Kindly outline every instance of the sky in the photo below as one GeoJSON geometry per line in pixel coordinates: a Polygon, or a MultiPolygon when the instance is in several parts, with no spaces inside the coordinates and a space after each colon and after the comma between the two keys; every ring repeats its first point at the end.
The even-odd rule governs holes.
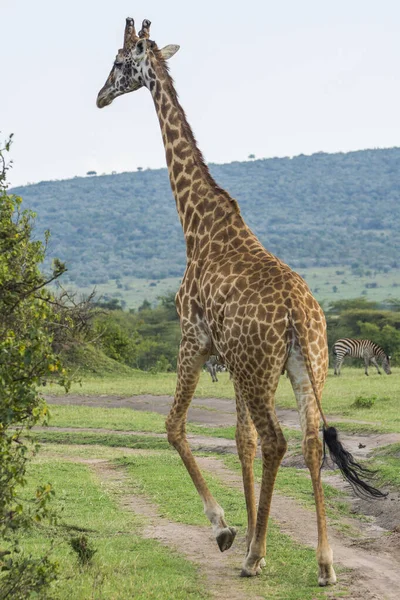
{"type": "Polygon", "coordinates": [[[179,44],[181,49],[170,61],[170,67],[181,102],[207,162],[223,163],[247,159],[249,154],[263,158],[400,146],[400,2],[394,0],[336,0],[332,2],[317,0],[201,0],[151,0],[139,3],[123,0],[69,0],[65,3],[46,0],[0,0],[1,45],[0,62],[0,141],[13,132],[11,184],[16,185],[84,175],[94,169],[98,174],[165,167],[164,150],[151,96],[146,88],[116,99],[110,107],[100,110],[95,105],[97,93],[106,80],[117,51],[121,47],[126,16],[134,17],[138,29],[144,17],[152,21],[151,37],[158,45],[179,44]]]}

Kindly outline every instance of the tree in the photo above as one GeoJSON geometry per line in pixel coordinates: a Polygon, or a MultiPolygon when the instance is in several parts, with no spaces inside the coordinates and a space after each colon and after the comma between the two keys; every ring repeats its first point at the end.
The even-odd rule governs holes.
{"type": "Polygon", "coordinates": [[[2,542],[0,548],[0,598],[17,600],[28,598],[33,594],[42,594],[44,590],[56,576],[56,565],[46,556],[37,559],[25,556],[20,552],[19,533],[49,515],[48,503],[54,493],[50,484],[39,486],[33,499],[23,501],[20,490],[26,484],[26,469],[30,454],[37,450],[29,438],[29,431],[36,424],[45,420],[47,416],[47,407],[39,391],[39,384],[50,378],[56,378],[68,389],[68,380],[59,358],[52,347],[56,326],[66,316],[55,309],[57,302],[45,288],[46,284],[58,278],[65,270],[65,266],[58,260],[54,260],[52,272],[47,278],[39,271],[39,266],[44,260],[49,234],[45,235],[45,243],[33,240],[31,235],[34,221],[34,213],[21,209],[22,198],[7,194],[6,174],[9,167],[4,156],[10,151],[11,137],[0,150],[0,399],[0,533],[2,542]]]}

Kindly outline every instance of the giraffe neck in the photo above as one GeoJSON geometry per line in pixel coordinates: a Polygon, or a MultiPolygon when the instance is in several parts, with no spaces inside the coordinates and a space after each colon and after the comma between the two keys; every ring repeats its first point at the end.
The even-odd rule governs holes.
{"type": "Polygon", "coordinates": [[[228,193],[217,185],[211,175],[200,151],[197,146],[195,138],[178,99],[172,80],[167,70],[166,66],[158,64],[150,72],[156,76],[148,81],[148,86],[152,94],[161,129],[171,186],[175,199],[178,213],[183,229],[187,246],[187,252],[189,257],[196,244],[205,238],[215,235],[219,222],[221,227],[226,226],[228,215],[239,213],[239,209],[236,201],[230,197],[228,193]]]}

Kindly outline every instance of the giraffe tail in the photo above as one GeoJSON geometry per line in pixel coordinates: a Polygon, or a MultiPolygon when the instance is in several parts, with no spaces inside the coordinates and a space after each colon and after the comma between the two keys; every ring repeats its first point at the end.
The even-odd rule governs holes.
{"type": "Polygon", "coordinates": [[[340,470],[344,477],[352,487],[356,494],[360,496],[370,496],[374,498],[385,498],[387,494],[367,483],[362,477],[370,479],[377,473],[363,466],[355,460],[351,453],[345,449],[339,439],[337,430],[333,427],[324,427],[323,432],[324,443],[328,448],[332,460],[340,470]]]}
{"type": "Polygon", "coordinates": [[[365,481],[362,477],[370,479],[377,473],[365,467],[356,461],[350,452],[346,450],[339,438],[337,429],[329,425],[322,409],[320,389],[317,385],[309,351],[309,343],[308,328],[303,320],[296,315],[297,318],[291,320],[291,325],[294,331],[303,356],[318,408],[320,412],[323,423],[324,459],[326,446],[333,462],[339,469],[345,479],[351,486],[356,494],[363,497],[368,496],[375,498],[385,498],[387,494],[374,487],[365,481]]]}

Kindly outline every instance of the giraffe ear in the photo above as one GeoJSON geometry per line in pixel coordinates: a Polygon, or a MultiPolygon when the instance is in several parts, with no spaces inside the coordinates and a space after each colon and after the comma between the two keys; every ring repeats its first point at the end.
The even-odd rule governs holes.
{"type": "Polygon", "coordinates": [[[177,53],[176,52],[181,48],[179,47],[181,46],[172,44],[172,45],[165,46],[164,48],[160,49],[160,52],[162,56],[165,60],[167,60],[177,53]]]}
{"type": "Polygon", "coordinates": [[[147,40],[143,38],[140,38],[137,42],[135,48],[135,53],[137,58],[143,58],[146,52],[147,48],[147,40]]]}

